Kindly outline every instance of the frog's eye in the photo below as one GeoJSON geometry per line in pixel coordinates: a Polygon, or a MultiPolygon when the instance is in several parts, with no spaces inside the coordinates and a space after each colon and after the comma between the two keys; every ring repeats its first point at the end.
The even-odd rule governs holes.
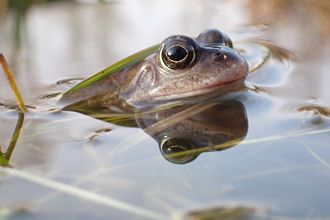
{"type": "Polygon", "coordinates": [[[198,155],[198,154],[195,150],[195,144],[191,141],[187,139],[178,137],[173,137],[171,138],[167,138],[163,140],[160,144],[160,148],[162,153],[165,158],[166,159],[174,163],[186,163],[191,161],[195,159],[198,155]]]}
{"type": "Polygon", "coordinates": [[[226,46],[233,49],[233,44],[231,39],[226,35],[224,35],[224,42],[225,46],[226,46]]]}
{"type": "Polygon", "coordinates": [[[203,45],[215,47],[224,45],[230,48],[233,48],[233,44],[230,38],[224,33],[216,29],[208,29],[210,30],[206,30],[199,35],[196,39],[197,41],[198,42],[203,45]]]}
{"type": "Polygon", "coordinates": [[[170,48],[169,48],[166,53],[166,56],[171,60],[175,62],[177,62],[183,60],[187,57],[188,53],[188,51],[184,48],[181,46],[174,46],[170,48]]]}
{"type": "Polygon", "coordinates": [[[162,60],[167,67],[171,69],[182,69],[188,66],[194,61],[195,57],[195,51],[192,45],[191,45],[184,41],[178,40],[177,40],[173,42],[170,42],[163,47],[161,55],[162,59],[162,60]]]}

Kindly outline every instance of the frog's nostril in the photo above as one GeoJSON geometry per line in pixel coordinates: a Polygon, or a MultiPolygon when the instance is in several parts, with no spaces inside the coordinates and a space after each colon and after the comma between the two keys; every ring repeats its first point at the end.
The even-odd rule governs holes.
{"type": "Polygon", "coordinates": [[[216,52],[215,52],[211,55],[213,56],[213,60],[217,62],[221,62],[227,58],[227,56],[225,55],[220,51],[216,52]]]}

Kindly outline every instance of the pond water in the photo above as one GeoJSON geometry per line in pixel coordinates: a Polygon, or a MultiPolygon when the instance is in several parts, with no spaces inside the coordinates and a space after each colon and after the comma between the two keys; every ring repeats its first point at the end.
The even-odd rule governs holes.
{"type": "MultiPolygon", "coordinates": [[[[330,113],[329,66],[330,3],[325,0],[314,1],[256,0],[241,1],[215,0],[171,0],[105,1],[101,3],[87,1],[63,1],[31,5],[19,18],[14,7],[6,10],[6,1],[0,5],[0,51],[7,59],[29,111],[25,116],[19,137],[10,159],[10,167],[0,167],[0,219],[233,219],[330,219],[330,178],[329,117],[330,113]],[[194,37],[207,28],[217,28],[231,36],[235,46],[249,62],[251,69],[257,68],[246,79],[247,89],[237,94],[229,101],[214,100],[209,107],[205,105],[207,118],[197,109],[197,113],[179,118],[188,137],[198,137],[198,154],[167,157],[166,152],[177,150],[158,147],[170,134],[178,132],[177,127],[166,127],[163,133],[153,138],[146,128],[156,119],[170,117],[176,113],[185,111],[189,113],[192,109],[173,108],[174,113],[170,111],[135,122],[143,128],[122,126],[102,121],[79,113],[59,111],[60,106],[51,105],[45,95],[63,91],[81,80],[140,50],[159,43],[168,36],[182,34],[194,37]],[[198,134],[206,130],[224,134],[219,140],[211,135],[206,138],[198,134]],[[218,142],[210,147],[205,147],[210,139],[218,142]],[[215,130],[227,124],[228,130],[215,130]],[[19,35],[15,35],[18,24],[20,29],[19,35]]],[[[6,152],[20,115],[15,107],[16,103],[5,77],[1,70],[0,81],[0,144],[2,152],[6,152]]]]}

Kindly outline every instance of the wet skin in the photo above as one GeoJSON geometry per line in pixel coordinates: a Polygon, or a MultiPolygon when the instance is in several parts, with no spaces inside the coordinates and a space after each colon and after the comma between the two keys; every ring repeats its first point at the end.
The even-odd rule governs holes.
{"type": "Polygon", "coordinates": [[[222,94],[238,90],[244,87],[244,80],[249,72],[247,63],[236,51],[232,49],[232,42],[228,36],[215,29],[211,29],[203,32],[195,39],[181,35],[176,35],[166,38],[161,44],[158,51],[140,62],[91,85],[81,89],[67,93],[62,97],[61,101],[69,103],[77,102],[64,108],[64,110],[68,110],[74,106],[87,106],[92,109],[105,108],[114,106],[120,109],[132,107],[138,108],[158,104],[168,103],[177,101],[188,100],[193,97],[203,97],[212,94],[222,94]]]}

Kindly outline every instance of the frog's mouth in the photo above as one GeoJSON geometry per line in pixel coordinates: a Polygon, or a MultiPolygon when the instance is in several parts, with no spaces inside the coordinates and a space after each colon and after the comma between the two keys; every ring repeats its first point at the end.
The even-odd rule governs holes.
{"type": "Polygon", "coordinates": [[[157,102],[162,101],[176,100],[178,99],[194,97],[199,97],[211,95],[213,96],[215,95],[219,95],[239,90],[243,88],[244,87],[244,83],[246,76],[240,78],[226,82],[222,82],[217,84],[213,84],[209,86],[196,90],[192,90],[183,92],[173,93],[166,95],[154,96],[152,99],[157,102]]]}

